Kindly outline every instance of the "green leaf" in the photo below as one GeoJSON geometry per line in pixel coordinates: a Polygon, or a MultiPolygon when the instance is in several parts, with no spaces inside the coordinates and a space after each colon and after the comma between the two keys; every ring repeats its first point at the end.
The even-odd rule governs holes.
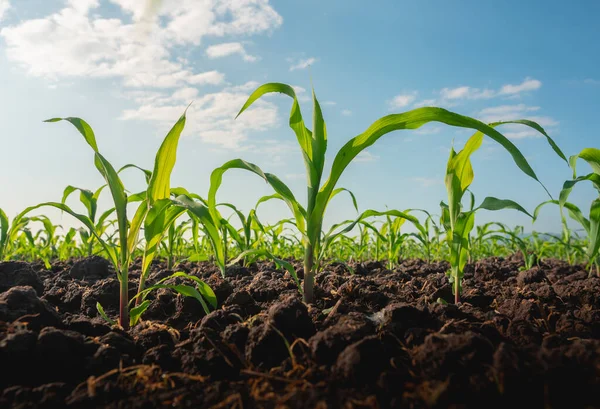
{"type": "Polygon", "coordinates": [[[148,196],[151,204],[155,201],[169,198],[170,194],[170,177],[176,161],[176,156],[179,139],[182,132],[185,126],[187,107],[186,110],[169,132],[165,138],[158,151],[155,159],[154,168],[148,187],[148,196]]]}
{"type": "Polygon", "coordinates": [[[5,212],[0,208],[0,262],[4,259],[5,254],[4,254],[7,242],[8,235],[9,229],[9,221],[7,216],[5,212]]]}
{"type": "Polygon", "coordinates": [[[143,173],[147,184],[148,183],[149,183],[152,176],[152,172],[148,170],[134,164],[128,164],[123,166],[118,170],[119,175],[123,170],[130,169],[130,168],[139,170],[143,173]]]}
{"type": "Polygon", "coordinates": [[[134,253],[135,249],[138,244],[138,240],[139,232],[149,211],[149,206],[147,200],[143,200],[139,205],[130,224],[127,233],[127,237],[125,241],[128,244],[122,252],[131,255],[134,253]]]}
{"type": "Polygon", "coordinates": [[[558,156],[566,162],[569,163],[569,162],[564,154],[555,142],[546,132],[540,125],[533,121],[520,119],[522,120],[501,121],[490,124],[493,127],[505,124],[522,124],[532,128],[540,133],[546,137],[547,141],[558,156]]]}
{"type": "Polygon", "coordinates": [[[422,229],[422,227],[415,216],[413,216],[407,213],[396,210],[378,211],[370,209],[365,211],[358,216],[358,218],[341,230],[337,232],[333,233],[333,229],[338,227],[334,225],[332,229],[329,233],[325,235],[321,251],[324,252],[331,243],[340,235],[350,232],[357,224],[362,222],[365,219],[376,216],[392,216],[408,220],[415,225],[418,229],[422,229]]]}
{"type": "Polygon", "coordinates": [[[359,211],[357,201],[355,195],[349,190],[345,188],[336,188],[332,193],[330,200],[338,194],[342,192],[347,192],[350,196],[351,197],[354,208],[357,212],[359,211]]]}
{"type": "Polygon", "coordinates": [[[145,300],[137,306],[133,308],[131,308],[129,312],[130,316],[130,326],[135,326],[138,322],[141,317],[141,316],[148,308],[151,304],[151,300],[145,300]]]}
{"type": "MultiPolygon", "coordinates": [[[[156,284],[152,286],[147,288],[141,292],[136,295],[136,298],[141,296],[143,299],[149,293],[158,289],[169,289],[174,291],[181,295],[194,298],[200,302],[206,314],[211,313],[205,301],[200,293],[196,288],[186,285],[176,285],[156,284]]],[[[161,282],[172,277],[171,275],[165,279],[161,280],[161,282]]]]}
{"type": "MultiPolygon", "coordinates": [[[[22,211],[15,219],[17,220],[22,219],[24,215],[38,208],[47,206],[56,208],[69,214],[77,219],[86,226],[86,227],[96,238],[108,254],[110,260],[117,269],[119,267],[118,258],[114,249],[107,244],[100,236],[97,232],[95,227],[91,220],[87,216],[76,213],[68,206],[62,203],[52,202],[45,202],[37,205],[31,206],[22,211]]],[[[17,225],[14,222],[13,225],[17,225]]]]}
{"type": "Polygon", "coordinates": [[[590,148],[584,148],[577,156],[580,158],[585,160],[591,166],[594,173],[600,175],[600,149],[590,148]]]}
{"type": "Polygon", "coordinates": [[[289,187],[273,174],[265,173],[256,165],[245,161],[241,159],[234,159],[217,168],[211,173],[210,184],[208,199],[208,203],[211,214],[215,220],[220,219],[216,213],[216,194],[222,182],[223,174],[227,171],[233,169],[240,169],[249,171],[263,178],[280,196],[286,203],[293,213],[299,230],[302,232],[304,231],[304,221],[306,218],[306,212],[298,202],[289,187]]]}
{"type": "MultiPolygon", "coordinates": [[[[452,126],[473,129],[487,135],[504,147],[511,155],[516,165],[526,174],[541,184],[537,176],[525,158],[512,142],[492,127],[472,118],[464,116],[439,108],[424,107],[415,109],[404,113],[388,115],[374,122],[366,131],[347,142],[337,154],[334,160],[329,178],[319,192],[315,209],[311,217],[315,221],[322,220],[327,202],[337,182],[345,169],[360,152],[372,145],[382,136],[395,130],[416,129],[429,122],[438,122],[452,126]]],[[[315,238],[317,231],[309,232],[309,237],[315,238]]]]}
{"type": "Polygon", "coordinates": [[[53,122],[66,121],[70,122],[74,126],[75,126],[95,152],[98,152],[98,148],[94,133],[90,125],[80,118],[69,117],[67,118],[55,118],[49,119],[43,122],[53,122]]]}
{"type": "MultiPolygon", "coordinates": [[[[127,214],[127,196],[123,185],[117,173],[113,167],[99,152],[94,133],[91,127],[83,120],[79,118],[64,118],[63,120],[68,121],[77,128],[86,141],[95,152],[95,164],[97,168],[106,181],[108,185],[112,195],[117,215],[117,220],[119,228],[119,233],[121,252],[121,267],[126,269],[127,261],[129,256],[126,252],[127,246],[127,231],[128,225],[127,214]]],[[[56,122],[61,120],[60,118],[55,118],[47,121],[50,122],[56,122]]]]}
{"type": "Polygon", "coordinates": [[[503,199],[498,199],[494,197],[486,197],[482,203],[477,209],[483,209],[495,211],[500,210],[507,209],[511,209],[519,211],[533,218],[533,217],[530,213],[517,203],[511,200],[503,199]]]}
{"type": "Polygon", "coordinates": [[[105,312],[105,311],[102,306],[98,301],[96,304],[96,308],[101,317],[112,326],[116,326],[117,324],[117,322],[109,318],[105,312]]]}
{"type": "Polygon", "coordinates": [[[565,203],[573,189],[576,184],[583,181],[591,181],[594,186],[600,191],[600,174],[590,173],[590,174],[576,178],[577,179],[565,181],[562,189],[559,196],[559,200],[561,203],[565,203]]]}
{"type": "Polygon", "coordinates": [[[208,235],[209,239],[215,253],[215,258],[217,263],[220,268],[223,276],[225,272],[225,254],[221,238],[218,227],[216,226],[213,218],[210,213],[209,209],[201,203],[197,202],[185,195],[181,195],[174,200],[175,204],[188,210],[202,225],[206,234],[208,235]]]}
{"type": "Polygon", "coordinates": [[[172,277],[180,277],[188,279],[194,281],[196,284],[196,288],[203,297],[215,310],[218,305],[217,298],[214,292],[211,287],[199,278],[198,277],[181,272],[177,272],[172,275],[172,277]]]}
{"type": "Polygon", "coordinates": [[[144,220],[144,229],[145,243],[141,274],[145,277],[160,245],[165,235],[176,220],[180,216],[187,210],[183,207],[175,206],[173,202],[169,199],[162,199],[155,202],[149,210],[144,220]]]}
{"type": "Polygon", "coordinates": [[[259,87],[251,94],[246,102],[237,115],[236,118],[240,115],[247,109],[257,100],[264,95],[270,93],[283,93],[293,99],[293,104],[290,113],[289,125],[295,133],[299,144],[307,161],[312,168],[312,136],[306,127],[304,123],[297,98],[294,90],[290,85],[279,83],[268,83],[259,87]]]}
{"type": "Polygon", "coordinates": [[[88,214],[91,220],[94,221],[97,208],[97,201],[94,197],[94,193],[89,190],[78,188],[70,185],[65,188],[61,202],[65,203],[70,194],[78,190],[80,191],[80,200],[85,207],[88,211],[88,214]]]}
{"type": "Polygon", "coordinates": [[[600,199],[596,199],[591,204],[589,221],[590,225],[589,232],[589,237],[590,243],[587,251],[587,255],[590,261],[594,261],[598,255],[600,248],[600,199]]]}

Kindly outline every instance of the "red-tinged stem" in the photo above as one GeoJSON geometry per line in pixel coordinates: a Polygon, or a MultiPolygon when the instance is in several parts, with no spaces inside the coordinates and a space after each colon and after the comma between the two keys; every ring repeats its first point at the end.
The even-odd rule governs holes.
{"type": "Polygon", "coordinates": [[[128,294],[128,273],[127,268],[125,265],[121,273],[120,292],[120,299],[119,320],[119,324],[126,332],[129,328],[129,310],[128,305],[129,301],[128,294]]]}

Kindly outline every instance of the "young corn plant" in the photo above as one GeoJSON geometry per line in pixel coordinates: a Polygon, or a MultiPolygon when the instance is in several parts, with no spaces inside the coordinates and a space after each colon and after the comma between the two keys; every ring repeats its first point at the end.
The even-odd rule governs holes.
{"type": "Polygon", "coordinates": [[[381,212],[374,210],[366,210],[354,221],[346,221],[332,226],[328,233],[323,236],[321,253],[318,258],[319,264],[323,258],[323,254],[331,244],[339,237],[353,230],[358,225],[370,229],[377,235],[386,248],[388,264],[388,269],[393,269],[394,263],[400,251],[400,249],[404,241],[405,235],[400,234],[400,226],[407,220],[413,224],[417,229],[422,230],[423,226],[419,223],[417,218],[409,214],[409,211],[402,212],[397,210],[390,210],[381,212]],[[386,220],[381,229],[377,230],[372,224],[365,222],[366,219],[378,216],[385,216],[386,220]],[[345,225],[345,228],[338,230],[338,228],[345,225]]]}
{"type": "MultiPolygon", "coordinates": [[[[513,249],[513,250],[518,251],[522,254],[524,263],[522,270],[530,270],[534,265],[539,263],[539,254],[534,247],[534,240],[532,236],[523,237],[522,232],[522,228],[518,229],[512,230],[502,223],[493,222],[485,225],[488,226],[496,226],[498,230],[489,230],[485,236],[488,241],[495,240],[505,243],[513,249]]],[[[494,249],[493,255],[498,253],[498,249],[494,249]]],[[[533,220],[535,220],[535,211],[534,213],[533,220]]]]}
{"type": "Polygon", "coordinates": [[[0,261],[7,260],[18,250],[20,246],[16,242],[19,236],[22,232],[27,231],[27,225],[32,221],[30,217],[26,217],[26,216],[30,209],[26,209],[16,216],[10,221],[5,212],[0,208],[0,261]]]}
{"type": "MultiPolygon", "coordinates": [[[[559,199],[561,207],[565,205],[572,190],[577,183],[584,181],[590,181],[595,189],[598,191],[599,197],[593,200],[590,206],[589,216],[588,220],[578,215],[578,219],[586,231],[589,243],[586,249],[586,254],[590,268],[590,276],[594,274],[595,267],[595,274],[600,278],[600,263],[599,259],[600,247],[600,149],[591,148],[587,148],[582,150],[579,154],[572,156],[569,161],[573,171],[573,179],[564,183],[559,199]],[[592,169],[592,172],[583,176],[577,177],[576,170],[576,164],[578,159],[582,159],[587,162],[592,169]]],[[[574,212],[570,210],[570,215],[573,216],[574,212]]]]}
{"type": "MultiPolygon", "coordinates": [[[[450,247],[450,261],[451,269],[446,273],[453,289],[455,303],[459,304],[465,267],[470,255],[470,235],[475,225],[475,213],[481,209],[496,211],[504,209],[514,209],[532,217],[522,206],[511,200],[503,200],[492,197],[486,197],[477,208],[474,204],[474,197],[471,193],[471,202],[467,211],[463,207],[463,198],[474,178],[474,174],[470,158],[472,154],[479,149],[483,141],[484,133],[479,130],[467,141],[464,148],[458,153],[452,148],[448,160],[445,181],[449,204],[441,203],[442,213],[442,221],[447,233],[447,240],[450,247]]],[[[521,152],[506,138],[500,134],[496,134],[493,138],[510,153],[518,167],[527,175],[541,183],[521,152]]],[[[543,134],[556,153],[566,162],[566,157],[554,142],[537,123],[525,120],[519,120],[490,124],[491,128],[508,123],[522,124],[530,127],[543,134]]]]}
{"type": "MultiPolygon", "coordinates": [[[[377,120],[362,133],[348,141],[336,154],[328,178],[322,184],[327,146],[327,130],[320,105],[313,90],[313,111],[312,130],[306,127],[295,91],[290,85],[278,83],[268,83],[259,87],[251,94],[237,116],[240,115],[264,95],[272,93],[281,93],[290,97],[292,101],[289,124],[295,135],[300,147],[306,170],[307,182],[307,203],[305,207],[300,204],[287,186],[274,175],[265,173],[255,165],[238,159],[227,163],[213,172],[208,200],[211,213],[216,209],[216,192],[222,181],[222,174],[229,169],[243,169],[257,174],[273,187],[290,208],[303,239],[304,251],[304,302],[311,303],[314,298],[314,278],[316,270],[316,261],[321,249],[322,224],[328,204],[333,196],[341,191],[335,187],[347,167],[360,152],[372,145],[381,137],[395,130],[414,130],[430,122],[438,122],[451,126],[473,129],[487,135],[509,150],[520,168],[527,174],[537,180],[537,177],[525,159],[511,142],[491,126],[472,118],[457,114],[441,108],[428,107],[418,108],[404,113],[388,115],[377,120]]],[[[554,149],[559,151],[553,141],[549,140],[554,149]]]]}
{"type": "MultiPolygon", "coordinates": [[[[149,266],[164,235],[171,225],[186,208],[177,206],[170,199],[170,176],[176,160],[176,152],[179,138],[184,127],[186,118],[184,113],[165,137],[157,153],[153,170],[149,179],[147,190],[138,195],[135,200],[141,202],[132,220],[128,221],[127,212],[128,196],[116,170],[108,160],[100,153],[93,130],[86,122],[79,118],[53,118],[46,122],[68,121],[77,129],[94,152],[95,166],[104,179],[111,194],[117,219],[118,246],[111,245],[99,235],[93,222],[90,217],[76,213],[64,203],[47,202],[28,209],[44,206],[52,206],[71,214],[85,225],[102,246],[115,267],[120,284],[120,303],[118,324],[125,329],[136,323],[150,303],[145,301],[135,307],[131,307],[128,292],[128,273],[137,246],[140,229],[144,226],[144,235],[146,240],[143,257],[137,300],[142,299],[147,293],[144,288],[149,266]]],[[[202,296],[215,305],[214,293],[205,285],[200,285],[195,288],[187,286],[165,286],[184,295],[195,297],[205,306],[202,296]]],[[[98,304],[99,313],[106,318],[103,308],[98,304]]]]}
{"type": "Polygon", "coordinates": [[[573,179],[565,182],[561,191],[558,201],[554,200],[548,201],[541,204],[536,208],[535,217],[541,207],[549,203],[556,204],[560,206],[562,220],[563,220],[563,233],[568,234],[568,238],[564,240],[568,245],[567,253],[571,253],[570,248],[572,247],[570,234],[563,213],[563,209],[566,209],[570,217],[581,225],[587,234],[588,242],[585,248],[585,252],[589,267],[589,272],[590,276],[595,275],[600,276],[600,262],[599,258],[600,246],[600,150],[593,148],[586,148],[576,155],[570,157],[569,162],[573,172],[573,179]],[[593,200],[590,206],[589,217],[586,218],[580,208],[573,204],[567,201],[575,185],[584,181],[589,181],[599,193],[599,197],[593,200]],[[578,159],[582,159],[588,163],[592,169],[592,172],[583,176],[577,177],[576,170],[576,164],[578,159]]]}

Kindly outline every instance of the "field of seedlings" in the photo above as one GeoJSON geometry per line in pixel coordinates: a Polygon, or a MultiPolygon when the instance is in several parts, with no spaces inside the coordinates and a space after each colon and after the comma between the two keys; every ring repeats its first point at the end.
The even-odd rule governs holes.
{"type": "Polygon", "coordinates": [[[571,191],[590,184],[600,192],[600,149],[592,148],[566,154],[538,123],[523,119],[488,124],[441,108],[424,107],[382,117],[344,145],[326,165],[327,131],[319,101],[312,93],[313,115],[306,122],[293,86],[270,82],[255,89],[237,116],[268,94],[281,93],[291,100],[289,124],[305,163],[307,194],[292,191],[280,177],[242,159],[230,160],[211,172],[209,192],[195,192],[170,184],[180,137],[186,123],[185,111],[165,136],[151,170],[132,164],[117,166],[102,153],[102,136],[95,137],[92,125],[79,118],[52,118],[45,127],[63,127],[77,143],[89,145],[90,162],[106,181],[103,186],[70,186],[57,193],[57,201],[34,204],[11,219],[0,208],[0,408],[466,408],[600,408],[600,196],[584,209],[569,202],[571,191]],[[358,213],[360,198],[338,184],[340,177],[360,153],[391,132],[410,133],[431,122],[472,131],[463,147],[450,150],[444,180],[447,193],[436,214],[420,209],[370,209],[358,213]],[[482,198],[469,189],[475,177],[470,157],[487,141],[507,153],[524,177],[542,183],[525,156],[501,131],[505,124],[539,132],[539,152],[548,157],[558,155],[571,178],[535,209],[526,209],[515,201],[492,197],[482,198]],[[273,190],[245,214],[237,204],[218,201],[224,174],[251,171],[273,190]],[[520,212],[534,220],[547,207],[562,221],[562,234],[531,233],[496,222],[478,225],[475,218],[482,211],[520,212]],[[338,194],[346,196],[358,211],[356,217],[326,228],[323,222],[330,200],[338,194]],[[289,217],[274,224],[260,221],[261,203],[281,200],[289,209],[289,217]],[[123,171],[143,173],[147,188],[142,192],[129,191],[120,178],[123,171]],[[79,227],[64,231],[43,212],[56,208],[79,227]],[[111,197],[112,208],[99,208],[99,197],[111,197]]]}

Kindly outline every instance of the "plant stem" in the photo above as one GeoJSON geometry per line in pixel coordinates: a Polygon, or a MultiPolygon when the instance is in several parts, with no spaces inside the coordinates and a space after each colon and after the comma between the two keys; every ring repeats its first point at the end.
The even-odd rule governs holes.
{"type": "Polygon", "coordinates": [[[314,273],[313,269],[314,261],[314,250],[312,244],[307,244],[305,248],[304,269],[304,274],[303,293],[304,302],[309,304],[313,302],[314,294],[314,273]]]}
{"type": "MultiPolygon", "coordinates": [[[[137,294],[139,294],[144,290],[145,286],[146,275],[144,274],[143,273],[140,277],[137,294]]],[[[143,297],[137,297],[135,301],[135,305],[138,306],[140,303],[143,297]]]]}
{"type": "Polygon", "coordinates": [[[126,332],[129,328],[129,316],[128,301],[129,303],[128,294],[128,269],[127,265],[122,266],[120,287],[120,299],[119,320],[119,324],[126,332]]]}
{"type": "Polygon", "coordinates": [[[458,267],[454,267],[452,270],[452,274],[454,278],[452,285],[453,286],[454,294],[454,303],[459,305],[460,301],[460,286],[459,271],[458,267]]]}

